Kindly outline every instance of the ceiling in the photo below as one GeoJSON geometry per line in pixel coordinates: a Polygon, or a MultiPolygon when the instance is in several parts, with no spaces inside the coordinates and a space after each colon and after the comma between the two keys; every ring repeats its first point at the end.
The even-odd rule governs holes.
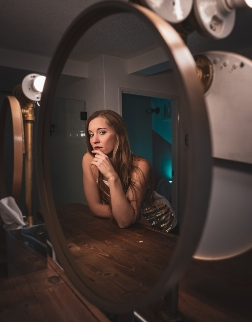
{"type": "MultiPolygon", "coordinates": [[[[45,0],[41,1],[27,0],[7,0],[1,2],[0,25],[0,48],[49,57],[51,58],[59,41],[70,24],[77,16],[81,12],[88,6],[102,0],[45,0]]],[[[141,21],[131,14],[122,14],[115,17],[111,17],[93,27],[90,31],[85,34],[85,39],[77,46],[72,54],[71,58],[80,61],[87,61],[103,53],[124,58],[131,58],[145,52],[160,46],[155,36],[141,21]]],[[[252,10],[248,8],[238,9],[235,26],[231,34],[226,39],[218,40],[213,40],[202,37],[196,32],[192,33],[188,38],[188,46],[193,53],[209,50],[226,50],[230,51],[245,50],[252,46],[252,10]]]]}

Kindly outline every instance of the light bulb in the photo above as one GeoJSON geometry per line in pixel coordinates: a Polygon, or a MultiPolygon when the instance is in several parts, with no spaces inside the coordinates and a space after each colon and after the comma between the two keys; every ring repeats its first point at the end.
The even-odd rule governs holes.
{"type": "Polygon", "coordinates": [[[46,78],[45,76],[38,76],[34,79],[33,84],[33,86],[34,90],[38,92],[42,92],[43,90],[44,85],[46,78]]]}
{"type": "Polygon", "coordinates": [[[38,74],[29,74],[23,79],[22,84],[22,90],[25,96],[32,101],[40,101],[41,99],[41,94],[43,90],[44,85],[46,78],[45,76],[42,76],[38,74]]]}
{"type": "Polygon", "coordinates": [[[227,6],[231,9],[233,9],[249,6],[251,9],[252,7],[252,0],[226,0],[226,2],[227,6]]]}
{"type": "Polygon", "coordinates": [[[245,0],[245,1],[248,7],[249,6],[251,9],[252,7],[252,0],[245,0]]]}

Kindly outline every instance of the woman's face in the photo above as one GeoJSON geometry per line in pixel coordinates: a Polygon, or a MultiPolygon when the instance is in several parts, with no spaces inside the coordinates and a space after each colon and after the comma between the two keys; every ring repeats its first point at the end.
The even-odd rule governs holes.
{"type": "Polygon", "coordinates": [[[112,153],[114,148],[117,144],[117,138],[116,134],[114,130],[111,126],[109,126],[106,119],[102,117],[98,117],[92,120],[91,120],[89,124],[88,131],[90,139],[90,143],[94,150],[99,150],[105,154],[108,155],[112,153]]]}

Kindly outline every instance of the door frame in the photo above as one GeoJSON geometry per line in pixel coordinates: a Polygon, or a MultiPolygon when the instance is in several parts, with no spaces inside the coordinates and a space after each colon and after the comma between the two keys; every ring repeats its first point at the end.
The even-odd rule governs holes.
{"type": "MultiPolygon", "coordinates": [[[[179,197],[178,199],[179,183],[179,140],[180,127],[179,116],[179,102],[180,104],[179,96],[154,92],[147,91],[136,89],[121,87],[119,87],[119,114],[122,115],[122,94],[126,93],[127,94],[144,96],[161,98],[168,99],[172,101],[172,108],[174,109],[172,115],[172,169],[173,173],[172,192],[172,198],[171,203],[174,210],[178,215],[178,203],[179,197]]],[[[178,217],[178,222],[180,221],[178,217]]]]}

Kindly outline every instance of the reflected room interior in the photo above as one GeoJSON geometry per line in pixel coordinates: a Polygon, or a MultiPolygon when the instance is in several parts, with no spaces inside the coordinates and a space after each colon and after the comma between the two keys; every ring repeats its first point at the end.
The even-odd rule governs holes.
{"type": "MultiPolygon", "coordinates": [[[[104,288],[108,298],[140,298],[154,286],[162,273],[169,263],[172,250],[176,243],[176,236],[166,245],[163,234],[155,236],[155,231],[147,240],[140,227],[131,227],[123,231],[117,227],[116,222],[96,218],[82,205],[87,205],[83,189],[81,161],[83,156],[87,151],[85,133],[86,119],[97,109],[110,109],[120,112],[126,125],[132,152],[146,158],[152,166],[152,179],[154,190],[166,197],[177,211],[178,195],[176,150],[178,131],[177,123],[179,104],[178,90],[171,67],[169,67],[168,58],[152,30],[143,22],[132,14],[119,14],[104,19],[89,29],[81,38],[69,56],[58,82],[50,122],[50,172],[53,195],[62,229],[71,252],[85,275],[96,281],[100,289],[104,288]],[[65,76],[64,72],[72,62],[81,59],[83,78],[65,76]],[[146,276],[141,274],[143,262],[149,272],[146,276]],[[133,256],[128,240],[135,244],[135,256],[133,256]],[[106,276],[102,283],[97,275],[106,276]],[[108,44],[105,52],[101,43],[108,44]],[[129,22],[133,29],[125,28],[129,22]],[[90,275],[90,266],[94,269],[90,275]],[[132,29],[137,31],[132,36],[132,29]],[[125,257],[120,257],[123,250],[125,257]]],[[[177,226],[172,233],[178,234],[177,226]]]]}

